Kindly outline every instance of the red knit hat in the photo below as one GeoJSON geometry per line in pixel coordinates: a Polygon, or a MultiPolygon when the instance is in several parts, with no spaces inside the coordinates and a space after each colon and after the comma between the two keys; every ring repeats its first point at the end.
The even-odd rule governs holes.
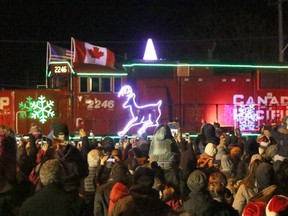
{"type": "Polygon", "coordinates": [[[288,211],[288,197],[281,195],[276,195],[272,197],[266,207],[266,215],[269,216],[287,215],[288,211]]]}
{"type": "Polygon", "coordinates": [[[242,216],[265,216],[265,210],[266,204],[263,202],[251,202],[247,204],[244,208],[242,214],[242,216]]]}

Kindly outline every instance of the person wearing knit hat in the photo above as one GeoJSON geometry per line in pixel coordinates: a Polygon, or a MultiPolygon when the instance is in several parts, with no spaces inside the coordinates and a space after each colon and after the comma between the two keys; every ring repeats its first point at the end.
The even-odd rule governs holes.
{"type": "Polygon", "coordinates": [[[262,202],[251,202],[247,204],[244,208],[242,214],[242,216],[265,216],[265,213],[266,203],[262,202]]]}
{"type": "Polygon", "coordinates": [[[260,146],[265,148],[268,147],[268,146],[270,143],[271,142],[269,137],[267,135],[261,134],[263,135],[259,135],[257,138],[257,144],[258,142],[260,146]]]}
{"type": "Polygon", "coordinates": [[[219,145],[217,147],[217,154],[215,156],[215,160],[220,161],[222,157],[228,153],[228,151],[226,147],[227,146],[223,146],[219,145]]]}
{"type": "Polygon", "coordinates": [[[168,124],[160,124],[155,130],[153,136],[153,138],[150,145],[149,153],[149,157],[152,158],[154,157],[156,159],[157,157],[157,162],[160,167],[165,170],[170,170],[172,169],[172,165],[171,160],[176,157],[179,157],[180,153],[180,151],[175,139],[172,134],[170,128],[168,124]]]}
{"type": "Polygon", "coordinates": [[[214,164],[215,157],[217,153],[217,147],[212,143],[208,143],[206,146],[203,154],[201,154],[197,161],[197,167],[207,174],[208,176],[215,171],[218,171],[214,164]]]}
{"type": "Polygon", "coordinates": [[[113,149],[115,148],[114,141],[111,137],[107,136],[103,138],[101,142],[102,146],[103,146],[103,150],[105,154],[110,155],[113,149]]]}
{"type": "Polygon", "coordinates": [[[52,124],[53,136],[53,137],[59,139],[59,140],[63,140],[68,141],[69,139],[69,130],[67,124],[63,122],[55,122],[52,124]]]}
{"type": "Polygon", "coordinates": [[[87,208],[91,213],[91,215],[93,211],[95,192],[97,187],[94,182],[94,179],[97,173],[99,164],[100,164],[100,158],[102,151],[98,149],[93,149],[88,153],[87,158],[89,174],[84,180],[85,198],[87,202],[87,208]]]}
{"type": "Polygon", "coordinates": [[[199,170],[194,170],[189,176],[187,180],[187,185],[190,190],[190,191],[194,191],[196,192],[206,190],[208,185],[208,180],[207,175],[203,172],[199,170]]]}
{"type": "Polygon", "coordinates": [[[224,202],[219,202],[213,199],[207,188],[208,188],[208,178],[206,174],[200,170],[194,170],[189,176],[187,181],[187,185],[190,190],[189,199],[183,202],[183,206],[175,211],[182,213],[184,215],[210,215],[226,215],[235,216],[239,213],[228,204],[224,202]]]}
{"type": "Polygon", "coordinates": [[[198,215],[209,215],[206,213],[210,212],[210,208],[214,207],[214,201],[212,197],[207,189],[208,185],[208,178],[206,174],[200,170],[194,170],[189,176],[187,180],[187,185],[190,191],[189,198],[189,199],[183,202],[183,206],[179,209],[186,211],[183,213],[188,213],[190,215],[194,215],[197,211],[198,215]]]}
{"type": "Polygon", "coordinates": [[[205,148],[204,153],[205,153],[211,157],[215,157],[217,153],[217,146],[216,148],[215,144],[211,143],[208,143],[205,148]]]}
{"type": "Polygon", "coordinates": [[[265,152],[265,151],[270,144],[271,142],[269,137],[263,134],[261,136],[260,134],[257,138],[257,143],[259,144],[259,148],[258,150],[260,155],[264,154],[265,152]]]}
{"type": "Polygon", "coordinates": [[[89,152],[87,156],[87,160],[89,167],[96,167],[98,166],[100,161],[98,160],[100,160],[101,152],[99,149],[93,149],[90,151],[89,152]]]}
{"type": "Polygon", "coordinates": [[[234,166],[233,160],[230,155],[224,155],[221,159],[221,167],[220,171],[228,178],[234,177],[235,173],[234,174],[235,168],[235,164],[234,166]]]}
{"type": "Polygon", "coordinates": [[[279,195],[274,195],[269,202],[266,207],[266,216],[287,216],[288,214],[288,198],[287,196],[279,195]]]}
{"type": "MultiPolygon", "coordinates": [[[[63,177],[63,182],[64,187],[67,192],[73,192],[77,193],[84,194],[84,181],[85,177],[87,177],[89,173],[88,169],[87,156],[90,148],[89,143],[87,136],[81,136],[82,146],[81,151],[73,145],[69,143],[69,133],[68,124],[61,122],[52,123],[53,144],[53,148],[48,148],[45,154],[45,159],[43,156],[43,163],[48,159],[60,159],[62,163],[65,168],[65,172],[62,173],[63,177]]],[[[83,129],[79,132],[85,134],[83,129]]]]}

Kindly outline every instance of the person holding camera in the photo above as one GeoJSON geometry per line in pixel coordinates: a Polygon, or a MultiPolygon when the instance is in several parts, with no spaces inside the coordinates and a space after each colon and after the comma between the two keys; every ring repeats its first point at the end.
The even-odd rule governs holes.
{"type": "Polygon", "coordinates": [[[113,163],[112,166],[111,171],[107,180],[107,182],[97,187],[96,194],[95,192],[94,209],[94,215],[101,216],[107,216],[108,214],[108,210],[110,199],[110,193],[113,187],[117,182],[121,182],[125,185],[129,185],[129,173],[127,167],[121,163],[121,161],[119,155],[115,155],[116,151],[116,149],[114,149],[110,157],[107,157],[106,163],[113,163]]]}
{"type": "Polygon", "coordinates": [[[100,165],[95,178],[95,185],[99,186],[100,185],[107,183],[108,180],[113,166],[117,163],[121,163],[122,161],[122,153],[120,149],[114,149],[110,152],[104,149],[103,152],[104,150],[103,154],[100,159],[100,165]]]}

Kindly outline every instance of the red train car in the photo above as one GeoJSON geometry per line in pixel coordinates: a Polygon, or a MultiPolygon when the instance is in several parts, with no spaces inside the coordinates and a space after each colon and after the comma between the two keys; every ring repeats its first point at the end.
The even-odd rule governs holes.
{"type": "Polygon", "coordinates": [[[46,134],[50,132],[52,122],[57,121],[67,122],[69,126],[71,134],[80,128],[84,128],[88,133],[91,129],[96,134],[115,134],[118,128],[122,127],[124,123],[126,113],[122,108],[122,101],[118,97],[117,93],[122,85],[125,81],[127,75],[126,71],[113,69],[97,65],[82,65],[72,68],[68,62],[55,62],[50,64],[47,73],[47,83],[39,88],[31,90],[6,90],[0,92],[0,123],[8,125],[13,128],[17,133],[22,134],[28,133],[31,123],[36,123],[46,134]]]}
{"type": "Polygon", "coordinates": [[[136,62],[122,65],[129,74],[128,81],[139,91],[137,92],[142,103],[160,98],[163,100],[163,109],[162,120],[166,122],[177,119],[183,131],[195,133],[199,132],[203,121],[211,123],[215,122],[219,122],[222,127],[238,127],[243,131],[253,132],[258,131],[261,124],[270,125],[272,121],[280,121],[281,116],[288,115],[287,104],[288,106],[288,67],[284,65],[253,65],[245,64],[241,65],[233,64],[187,64],[176,62],[136,62]]]}
{"type": "MultiPolygon", "coordinates": [[[[97,135],[116,134],[129,122],[134,127],[128,128],[126,133],[131,134],[137,133],[141,126],[136,121],[132,124],[132,118],[137,119],[128,107],[127,92],[124,93],[125,97],[118,96],[121,87],[128,84],[133,88],[134,99],[137,103],[135,114],[140,112],[140,108],[145,107],[149,103],[155,106],[149,107],[150,113],[143,114],[143,120],[146,116],[152,122],[153,115],[157,116],[157,123],[173,121],[177,119],[183,132],[198,133],[203,122],[219,122],[222,127],[239,127],[243,131],[257,131],[261,124],[269,124],[273,121],[279,121],[282,115],[288,115],[288,66],[282,65],[256,65],[216,64],[186,64],[177,62],[157,61],[137,61],[123,65],[123,70],[118,70],[96,65],[83,64],[73,68],[68,62],[53,62],[48,66],[46,86],[32,90],[5,90],[0,92],[0,123],[8,125],[15,129],[17,133],[23,134],[28,132],[32,122],[39,125],[45,133],[50,133],[52,121],[64,121],[68,123],[71,133],[83,127],[87,132],[91,130],[97,135]],[[160,106],[161,116],[157,114],[156,104],[160,106]],[[126,103],[126,109],[122,107],[126,103]]],[[[153,133],[154,127],[147,127],[149,133],[153,133]]]]}

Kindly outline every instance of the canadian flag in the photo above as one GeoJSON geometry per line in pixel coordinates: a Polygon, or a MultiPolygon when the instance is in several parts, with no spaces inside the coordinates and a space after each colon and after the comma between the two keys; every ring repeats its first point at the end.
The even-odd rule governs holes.
{"type": "Polygon", "coordinates": [[[72,43],[74,47],[74,51],[73,64],[85,63],[88,64],[94,64],[106,66],[110,67],[114,67],[115,59],[114,53],[108,49],[107,48],[93,45],[86,42],[79,41],[72,38],[72,43]]]}

